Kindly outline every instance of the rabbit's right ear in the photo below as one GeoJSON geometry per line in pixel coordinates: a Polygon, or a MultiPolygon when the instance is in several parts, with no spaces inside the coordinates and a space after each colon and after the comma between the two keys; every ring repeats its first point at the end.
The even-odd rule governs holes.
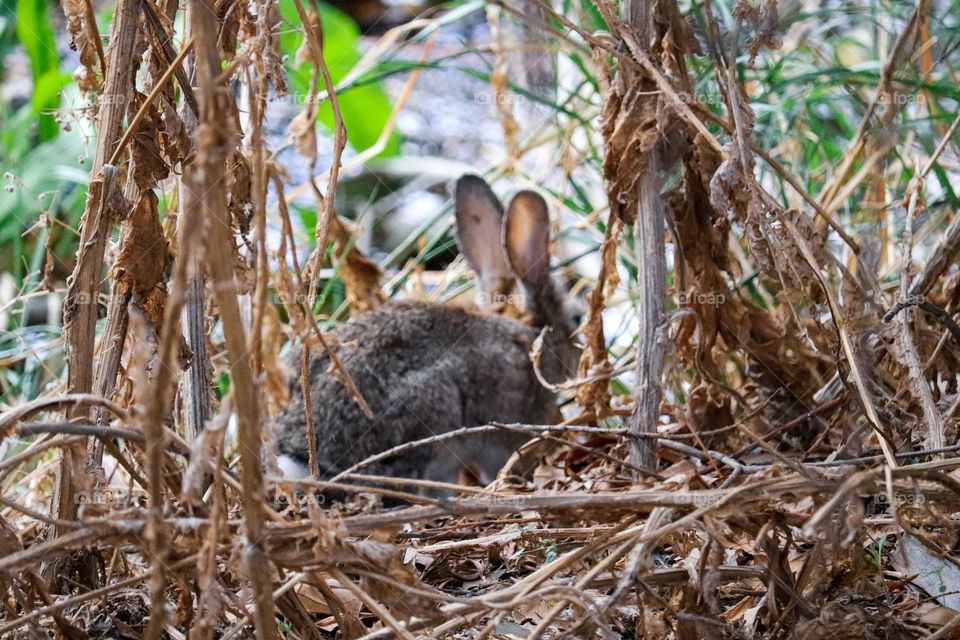
{"type": "Polygon", "coordinates": [[[516,275],[526,286],[540,289],[549,279],[550,258],[549,253],[549,211],[545,200],[537,193],[530,191],[521,191],[511,201],[508,209],[505,228],[504,241],[508,259],[516,275]]]}
{"type": "Polygon", "coordinates": [[[477,175],[464,175],[457,181],[455,191],[455,216],[457,224],[456,236],[459,249],[480,280],[480,287],[484,295],[489,296],[499,293],[508,293],[513,285],[512,273],[504,255],[501,238],[503,206],[486,182],[477,175]]]}

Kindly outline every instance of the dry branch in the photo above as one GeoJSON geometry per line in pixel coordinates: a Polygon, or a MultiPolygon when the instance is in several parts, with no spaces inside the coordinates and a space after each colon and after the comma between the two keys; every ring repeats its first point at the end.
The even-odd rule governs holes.
{"type": "MultiPolygon", "coordinates": [[[[134,59],[138,14],[135,0],[119,0],[112,25],[107,69],[97,122],[97,146],[91,170],[91,177],[85,209],[81,223],[80,246],[65,303],[64,325],[68,362],[68,389],[70,393],[89,393],[93,384],[93,361],[97,311],[106,244],[116,217],[126,212],[114,210],[112,190],[116,188],[115,168],[107,164],[121,136],[124,111],[132,89],[133,70],[138,66],[134,59]]],[[[58,476],[57,489],[54,499],[54,512],[59,520],[73,520],[76,516],[75,490],[86,486],[86,447],[77,445],[64,452],[58,476]]],[[[68,417],[82,417],[81,413],[73,412],[68,417]]]]}
{"type": "Polygon", "coordinates": [[[255,625],[259,639],[268,640],[276,636],[272,622],[274,607],[270,582],[272,571],[262,551],[264,490],[260,456],[260,414],[245,330],[240,318],[233,268],[233,251],[232,222],[226,205],[225,186],[225,163],[234,139],[234,132],[224,126],[223,115],[231,112],[228,103],[232,98],[224,87],[216,83],[220,70],[217,19],[214,3],[208,0],[194,0],[191,4],[191,30],[196,42],[198,104],[200,112],[197,134],[197,155],[184,180],[185,192],[189,200],[185,210],[193,211],[204,224],[204,239],[212,287],[223,325],[239,428],[239,447],[242,471],[241,476],[246,529],[243,567],[254,591],[255,625]]]}

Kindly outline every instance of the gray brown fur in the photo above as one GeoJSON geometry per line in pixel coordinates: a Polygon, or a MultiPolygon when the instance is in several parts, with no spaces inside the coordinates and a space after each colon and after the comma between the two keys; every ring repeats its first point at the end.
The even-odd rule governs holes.
{"type": "MultiPolygon", "coordinates": [[[[318,446],[317,457],[322,477],[331,476],[372,455],[404,443],[465,427],[497,422],[539,424],[554,422],[558,414],[555,396],[538,381],[529,356],[535,337],[547,326],[539,370],[549,382],[559,382],[575,375],[579,352],[572,339],[575,327],[565,314],[561,297],[548,273],[546,249],[545,204],[540,197],[526,191],[511,202],[511,211],[519,197],[544,209],[507,215],[523,222],[521,232],[506,224],[508,237],[481,239],[487,243],[508,243],[506,254],[524,265],[510,264],[520,277],[533,327],[511,318],[482,314],[426,302],[397,301],[355,317],[336,330],[337,352],[375,415],[372,420],[364,416],[354,399],[331,374],[329,360],[319,353],[310,362],[310,391],[318,446]]],[[[454,482],[466,468],[484,480],[490,480],[526,436],[509,432],[499,432],[449,440],[382,461],[365,470],[372,473],[454,482]]],[[[477,237],[466,238],[475,228],[466,215],[497,216],[497,230],[502,209],[485,183],[472,175],[458,181],[458,240],[475,270],[487,267],[475,264],[477,237]]],[[[290,403],[275,422],[278,452],[307,463],[304,404],[298,376],[293,376],[290,403]]],[[[499,284],[502,274],[488,274],[484,281],[499,284]]],[[[489,218],[480,227],[490,230],[489,218]]],[[[492,255],[487,244],[483,253],[492,255]]]]}

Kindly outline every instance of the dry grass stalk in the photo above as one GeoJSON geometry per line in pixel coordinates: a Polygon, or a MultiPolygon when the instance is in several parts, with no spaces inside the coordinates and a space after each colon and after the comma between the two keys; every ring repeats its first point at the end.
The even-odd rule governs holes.
{"type": "MultiPolygon", "coordinates": [[[[115,217],[124,214],[111,207],[114,167],[107,164],[122,133],[123,111],[132,87],[129,72],[133,65],[137,13],[135,0],[125,0],[118,4],[111,32],[109,60],[104,85],[104,94],[109,99],[102,100],[98,120],[98,143],[91,170],[92,177],[81,229],[80,250],[65,303],[64,325],[68,356],[68,390],[72,393],[89,393],[92,388],[97,301],[106,245],[115,217]]],[[[70,520],[76,517],[75,492],[88,487],[84,470],[86,459],[86,448],[76,445],[64,451],[54,504],[59,519],[70,520]]],[[[73,413],[68,417],[82,417],[80,413],[73,413]]]]}

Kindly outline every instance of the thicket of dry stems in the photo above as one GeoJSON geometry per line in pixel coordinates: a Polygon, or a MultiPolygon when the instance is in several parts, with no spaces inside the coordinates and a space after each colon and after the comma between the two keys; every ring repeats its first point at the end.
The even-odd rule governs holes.
{"type": "MultiPolygon", "coordinates": [[[[310,4],[295,3],[307,36],[302,54],[315,65],[310,94],[292,130],[311,166],[318,216],[316,249],[303,266],[290,253],[294,237],[278,168],[262,132],[267,97],[285,88],[272,1],[190,0],[187,38],[178,52],[169,36],[185,11],[176,1],[118,0],[104,57],[85,2],[62,0],[90,87],[99,93],[97,144],[77,260],[66,302],[67,388],[0,416],[2,435],[44,434],[28,450],[0,464],[3,478],[53,450],[62,453],[50,516],[3,497],[0,635],[36,637],[52,627],[72,639],[110,618],[114,632],[177,637],[293,636],[309,638],[468,637],[667,637],[956,637],[960,613],[936,605],[889,557],[885,535],[920,541],[912,557],[942,563],[944,591],[955,586],[958,498],[955,418],[957,359],[957,278],[947,274],[960,240],[957,218],[925,265],[911,263],[911,222],[923,211],[922,186],[937,157],[920,162],[903,206],[907,223],[898,291],[882,291],[869,264],[838,259],[831,236],[860,256],[859,240],[834,218],[845,193],[865,183],[883,203],[883,164],[892,151],[878,132],[897,115],[893,73],[925,46],[930,3],[921,2],[892,50],[858,136],[826,189],[814,198],[751,138],[754,116],[733,62],[741,52],[777,46],[775,4],[737,4],[736,29],[724,39],[713,23],[702,53],[673,2],[596,3],[612,33],[587,33],[543,3],[533,31],[589,46],[605,91],[602,131],[610,206],[597,278],[582,331],[585,349],[575,390],[578,416],[563,427],[505,425],[558,442],[533,480],[473,489],[443,502],[418,496],[418,483],[364,476],[360,467],[331,483],[303,482],[300,489],[335,487],[404,499],[413,506],[391,511],[287,508],[276,497],[293,489],[267,472],[259,454],[282,375],[276,354],[283,335],[275,298],[305,351],[329,348],[310,313],[330,244],[354,312],[383,302],[378,268],[355,249],[332,199],[346,138],[329,72],[323,62],[319,18],[310,4]],[[616,397],[601,318],[630,231],[634,232],[641,295],[634,398],[616,397]],[[146,505],[80,503],[78,496],[97,494],[106,449],[146,494],[146,505]],[[727,114],[721,118],[691,101],[686,56],[711,56],[727,114]],[[730,286],[747,258],[730,254],[732,229],[745,235],[751,265],[780,290],[767,308],[730,286]],[[332,167],[317,167],[316,109],[329,98],[337,120],[332,167]],[[758,162],[773,168],[804,207],[786,211],[754,176],[758,162]],[[230,373],[230,393],[218,407],[209,393],[214,361],[230,373]],[[225,433],[229,415],[236,416],[238,465],[227,467],[225,433]],[[103,286],[110,288],[108,319],[97,334],[97,300],[103,286]],[[276,216],[283,231],[278,248],[267,244],[267,216],[276,216]],[[669,317],[664,301],[680,291],[692,301],[669,317]],[[119,226],[121,243],[111,264],[104,263],[108,238],[119,226]],[[222,323],[222,345],[208,339],[208,312],[222,323]],[[155,189],[175,195],[161,225],[155,189]],[[665,242],[674,246],[674,280],[668,287],[665,242]],[[680,173],[678,186],[661,194],[667,176],[680,173]],[[659,415],[671,416],[670,428],[656,433],[659,415]],[[271,185],[280,195],[277,207],[267,205],[271,185]]],[[[516,124],[503,112],[507,148],[516,151],[516,124]]],[[[503,73],[494,73],[494,91],[510,91],[503,73]]],[[[506,4],[491,14],[523,13],[524,7],[506,4]]],[[[957,127],[944,130],[941,154],[957,127]]]]}

